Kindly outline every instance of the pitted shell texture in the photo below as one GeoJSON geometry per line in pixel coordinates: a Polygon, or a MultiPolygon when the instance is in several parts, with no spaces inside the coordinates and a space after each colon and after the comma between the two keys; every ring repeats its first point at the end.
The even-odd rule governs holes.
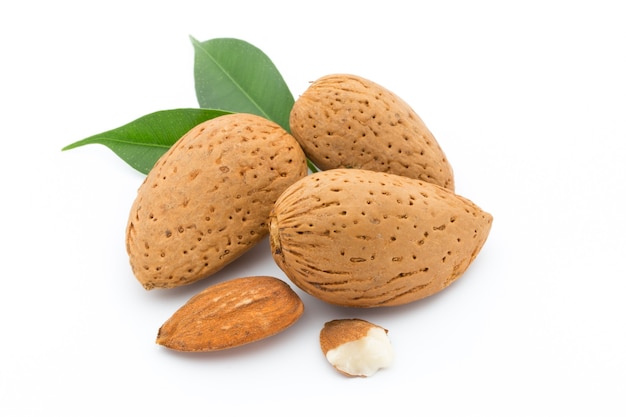
{"type": "Polygon", "coordinates": [[[311,84],[305,92],[296,100],[290,115],[290,126],[293,136],[298,140],[309,159],[322,170],[338,168],[356,168],[391,173],[434,183],[454,191],[453,170],[440,145],[417,113],[404,101],[394,93],[378,84],[358,76],[346,74],[334,74],[322,77],[311,84]]]}
{"type": "Polygon", "coordinates": [[[295,139],[277,124],[259,116],[247,114],[229,114],[205,122],[193,128],[161,157],[140,187],[131,209],[126,231],[126,246],[131,266],[136,277],[146,289],[175,287],[195,282],[218,271],[258,243],[268,232],[268,217],[275,200],[290,185],[307,174],[306,157],[295,139]]]}
{"type": "Polygon", "coordinates": [[[270,217],[270,241],[273,257],[277,264],[294,283],[307,293],[332,304],[354,307],[373,307],[405,304],[439,292],[461,276],[478,254],[486,240],[492,224],[492,216],[467,199],[435,184],[396,175],[357,169],[334,169],[310,175],[296,182],[285,191],[277,201],[270,217]]]}

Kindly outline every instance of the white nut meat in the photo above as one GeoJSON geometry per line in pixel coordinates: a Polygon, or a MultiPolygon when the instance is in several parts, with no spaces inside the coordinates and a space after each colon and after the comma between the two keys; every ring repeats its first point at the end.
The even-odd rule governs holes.
{"type": "Polygon", "coordinates": [[[340,372],[348,376],[369,377],[381,369],[390,366],[394,358],[394,353],[386,329],[361,319],[341,319],[331,321],[326,323],[320,333],[320,344],[323,352],[329,362],[340,372]]]}

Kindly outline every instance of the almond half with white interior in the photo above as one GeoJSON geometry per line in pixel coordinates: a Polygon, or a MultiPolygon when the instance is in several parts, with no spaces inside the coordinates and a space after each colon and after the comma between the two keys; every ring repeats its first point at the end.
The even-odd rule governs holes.
{"type": "Polygon", "coordinates": [[[216,351],[243,345],[277,334],[296,322],[303,313],[303,304],[299,296],[282,280],[269,276],[252,276],[229,280],[209,287],[194,296],[171,316],[159,329],[156,343],[174,350],[192,352],[216,351]]]}
{"type": "Polygon", "coordinates": [[[338,371],[347,376],[353,376],[366,377],[371,376],[381,369],[391,365],[395,355],[386,329],[364,320],[356,319],[343,319],[333,320],[326,323],[320,333],[320,342],[321,348],[326,358],[338,371]]]}

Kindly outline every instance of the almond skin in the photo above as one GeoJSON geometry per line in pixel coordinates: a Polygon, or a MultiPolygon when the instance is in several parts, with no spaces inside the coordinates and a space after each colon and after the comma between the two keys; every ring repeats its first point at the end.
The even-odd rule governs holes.
{"type": "Polygon", "coordinates": [[[276,199],[290,185],[307,174],[306,157],[295,139],[277,124],[261,117],[247,114],[232,114],[209,120],[193,128],[161,157],[140,187],[130,212],[126,232],[126,247],[133,273],[145,289],[170,288],[193,283],[218,271],[251,248],[267,235],[269,213],[276,199]]]}
{"type": "Polygon", "coordinates": [[[309,159],[321,170],[340,168],[357,168],[390,173],[431,182],[454,191],[454,178],[452,168],[438,142],[415,111],[402,99],[387,89],[371,81],[358,76],[346,74],[334,74],[325,76],[312,83],[306,91],[296,100],[290,115],[290,126],[292,134],[299,142],[309,159]]]}
{"type": "Polygon", "coordinates": [[[190,352],[201,352],[221,350],[239,346],[263,339],[281,332],[296,322],[303,313],[303,304],[299,296],[283,281],[277,278],[268,276],[254,276],[235,279],[211,286],[194,296],[171,316],[159,329],[156,343],[174,350],[190,352]]]}
{"type": "Polygon", "coordinates": [[[355,169],[334,169],[309,175],[289,187],[278,199],[270,217],[270,241],[273,258],[291,281],[307,293],[332,304],[353,307],[391,306],[405,304],[439,292],[460,277],[476,257],[486,240],[492,224],[492,216],[467,199],[435,184],[391,174],[355,169]]]}

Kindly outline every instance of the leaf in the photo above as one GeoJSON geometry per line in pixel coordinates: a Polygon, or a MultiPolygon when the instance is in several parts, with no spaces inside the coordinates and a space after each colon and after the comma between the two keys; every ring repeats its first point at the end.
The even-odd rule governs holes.
{"type": "Polygon", "coordinates": [[[289,133],[289,115],[294,103],[294,98],[282,76],[267,55],[256,47],[244,41],[231,38],[218,38],[200,42],[191,37],[195,52],[195,64],[194,69],[196,94],[200,107],[221,109],[233,112],[252,113],[266,118],[280,125],[289,133]]]}
{"type": "Polygon", "coordinates": [[[205,121],[229,113],[221,110],[186,108],[182,109],[164,110],[146,115],[118,128],[94,135],[66,146],[62,150],[67,150],[90,144],[100,144],[108,147],[129,165],[142,173],[147,174],[155,164],[159,157],[165,153],[176,141],[195,126],[205,121]]]}

